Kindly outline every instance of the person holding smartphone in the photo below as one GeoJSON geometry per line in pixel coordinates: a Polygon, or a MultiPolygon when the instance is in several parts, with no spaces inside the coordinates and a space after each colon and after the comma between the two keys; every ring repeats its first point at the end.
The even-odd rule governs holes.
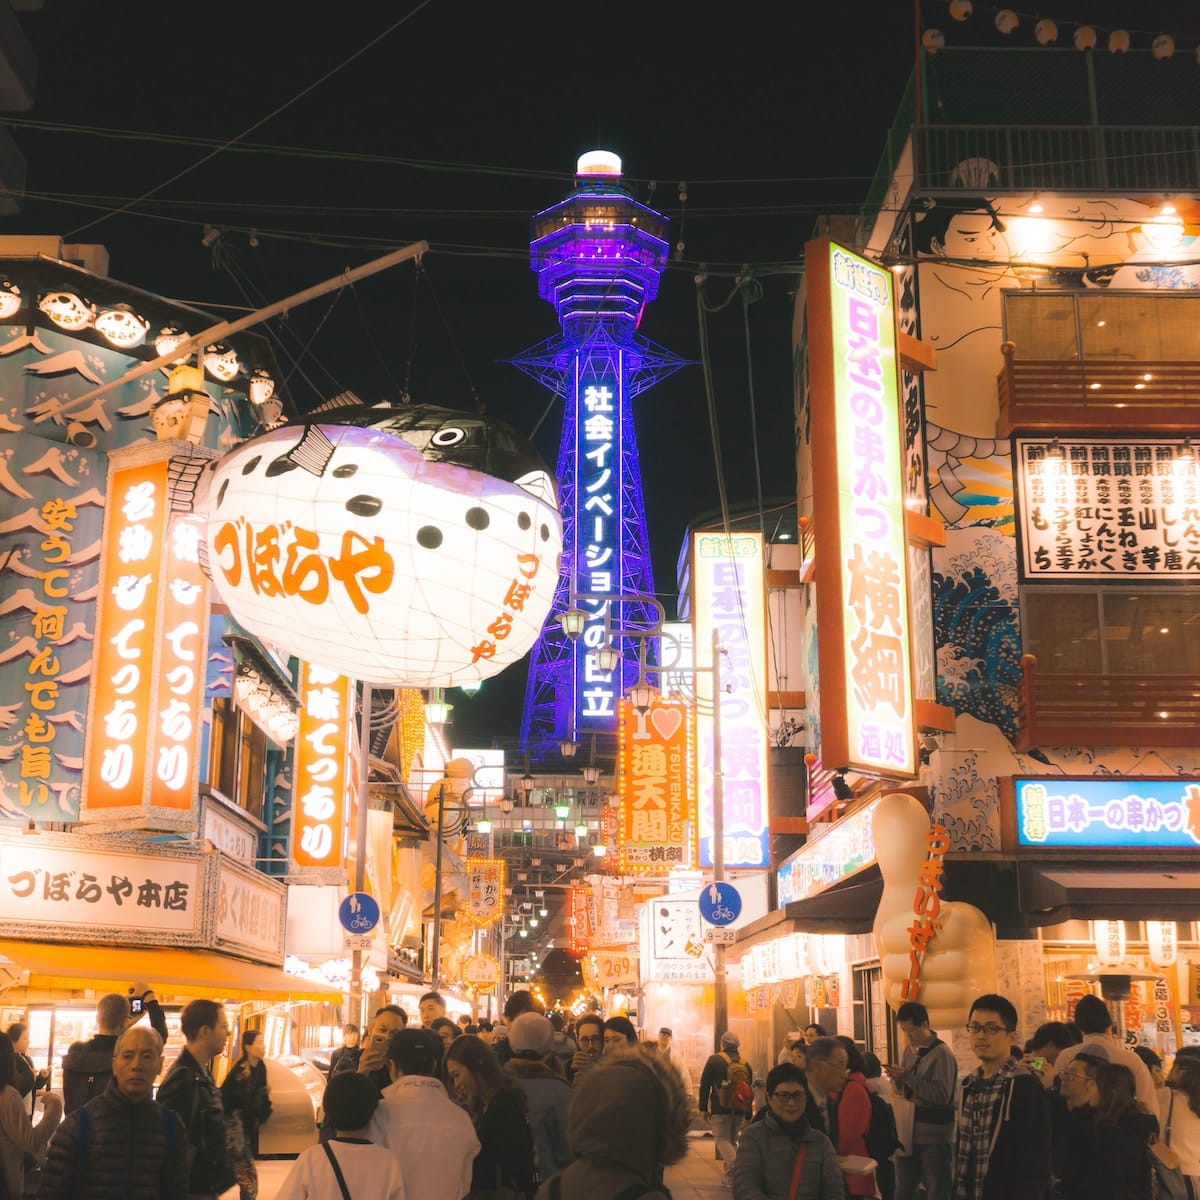
{"type": "Polygon", "coordinates": [[[566,1072],[568,1081],[574,1083],[576,1078],[598,1062],[603,1052],[605,1025],[604,1019],[596,1014],[589,1014],[580,1018],[576,1024],[576,1038],[579,1048],[568,1063],[566,1072]]]}
{"type": "Polygon", "coordinates": [[[919,1184],[924,1183],[927,1200],[951,1200],[951,1163],[955,1113],[954,1100],[958,1074],[957,1061],[949,1046],[930,1028],[928,1012],[922,1003],[911,1001],[902,1004],[897,1012],[897,1022],[908,1043],[900,1065],[884,1065],[884,1070],[902,1097],[914,1102],[914,1114],[911,1154],[896,1157],[896,1200],[912,1200],[919,1184]]]}

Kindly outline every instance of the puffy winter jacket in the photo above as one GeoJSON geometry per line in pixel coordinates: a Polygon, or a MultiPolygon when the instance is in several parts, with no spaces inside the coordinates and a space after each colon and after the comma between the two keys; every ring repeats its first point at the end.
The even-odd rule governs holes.
{"type": "Polygon", "coordinates": [[[185,1133],[178,1117],[151,1100],[132,1102],[111,1081],[104,1092],[86,1105],[90,1126],[82,1136],[79,1111],[67,1118],[55,1132],[41,1176],[39,1200],[179,1200],[188,1193],[188,1159],[185,1133]]]}

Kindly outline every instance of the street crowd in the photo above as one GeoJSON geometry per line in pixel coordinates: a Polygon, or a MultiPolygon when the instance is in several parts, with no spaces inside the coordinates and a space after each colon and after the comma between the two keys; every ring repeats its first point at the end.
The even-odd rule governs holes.
{"type": "Polygon", "coordinates": [[[910,1001],[896,1014],[907,1045],[900,1064],[882,1064],[845,1037],[829,1037],[821,1027],[809,1026],[765,1076],[766,1105],[756,1114],[732,1102],[731,1074],[753,1074],[739,1059],[737,1036],[728,1035],[700,1078],[700,1107],[708,1111],[733,1200],[839,1200],[857,1195],[901,1200],[1133,1200],[1200,1197],[1200,1046],[1182,1046],[1167,1076],[1157,1054],[1145,1047],[1128,1047],[1116,1033],[1108,1006],[1095,995],[1079,999],[1072,1022],[1041,1025],[1023,1046],[1015,1043],[1019,1014],[1006,997],[989,993],[974,1000],[965,1027],[977,1065],[963,1077],[951,1047],[931,1027],[925,1006],[910,1001]]]}
{"type": "MultiPolygon", "coordinates": [[[[918,1002],[905,1003],[896,1015],[907,1044],[900,1064],[887,1064],[816,1025],[795,1032],[760,1086],[734,1032],[726,1033],[699,1077],[698,1106],[734,1200],[915,1200],[1149,1200],[1200,1195],[1200,1047],[1181,1047],[1168,1076],[1153,1051],[1123,1044],[1103,1000],[1089,995],[1076,1005],[1073,1023],[1047,1023],[1017,1046],[1018,1013],[1008,998],[990,993],[974,1000],[966,1028],[977,1065],[967,1075],[918,1002]]],[[[663,1169],[683,1157],[694,1116],[690,1079],[667,1027],[646,1044],[627,1017],[544,1015],[526,990],[510,995],[501,1022],[450,1020],[436,991],[420,998],[418,1027],[398,1005],[381,1007],[363,1034],[352,1024],[331,1059],[318,1138],[294,1163],[277,1195],[285,1200],[670,1200],[663,1169]]],[[[48,1081],[27,1058],[28,1030],[17,1024],[0,1036],[0,1200],[212,1200],[237,1185],[239,1200],[257,1200],[258,1130],[272,1112],[258,1031],[242,1031],[239,1052],[218,1088],[210,1068],[231,1034],[223,1007],[211,1000],[193,1000],[180,1014],[185,1045],[162,1079],[166,1020],[152,992],[145,990],[136,1016],[123,995],[101,997],[95,1037],[72,1045],[63,1059],[63,1092],[29,1102],[48,1081]]]]}

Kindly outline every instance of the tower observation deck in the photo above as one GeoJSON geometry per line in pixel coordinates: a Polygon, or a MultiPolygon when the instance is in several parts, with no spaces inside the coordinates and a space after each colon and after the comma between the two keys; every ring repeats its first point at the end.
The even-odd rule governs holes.
{"type": "Polygon", "coordinates": [[[538,277],[539,295],[554,306],[561,332],[511,361],[566,403],[557,466],[564,527],[563,567],[552,612],[532,653],[522,721],[521,740],[531,754],[539,754],[560,741],[616,731],[616,701],[638,677],[637,639],[610,637],[610,625],[641,628],[654,620],[649,606],[635,602],[587,600],[586,595],[641,596],[654,594],[631,400],[687,363],[636,332],[645,305],[657,295],[659,279],[668,259],[667,218],[635,200],[622,182],[620,158],[606,151],[593,151],[579,158],[575,188],[567,198],[532,218],[531,265],[538,277]],[[573,599],[588,618],[578,641],[568,639],[556,617],[573,599]],[[622,654],[615,671],[599,671],[594,652],[611,642],[622,654]]]}

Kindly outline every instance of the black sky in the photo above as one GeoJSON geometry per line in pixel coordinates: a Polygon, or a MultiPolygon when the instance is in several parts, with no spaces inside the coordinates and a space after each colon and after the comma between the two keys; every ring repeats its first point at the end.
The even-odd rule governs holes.
{"type": "MultiPolygon", "coordinates": [[[[598,145],[620,153],[639,198],[671,217],[671,239],[685,244],[641,326],[643,333],[685,357],[699,357],[695,275],[709,264],[708,298],[723,300],[739,265],[773,266],[750,313],[763,491],[770,498],[793,492],[790,333],[794,271],[818,213],[857,210],[912,66],[912,5],[905,0],[823,5],[756,0],[722,7],[664,0],[634,5],[489,4],[436,0],[245,140],[129,212],[94,221],[199,160],[211,148],[172,139],[232,139],[376,38],[415,4],[287,5],[271,0],[152,3],[45,0],[44,10],[20,17],[40,59],[36,103],[28,121],[142,133],[133,140],[17,125],[11,130],[29,159],[28,201],[7,232],[55,233],[108,246],[114,278],[204,306],[257,307],[420,237],[433,245],[419,287],[410,268],[392,269],[333,301],[317,301],[273,326],[290,391],[301,408],[348,387],[368,400],[396,398],[406,384],[414,401],[470,408],[477,397],[494,413],[529,431],[543,414],[549,396],[501,360],[556,332],[553,312],[538,298],[527,256],[529,215],[566,195],[578,153],[598,145]],[[305,157],[265,153],[266,144],[319,153],[305,157]],[[212,245],[201,244],[206,225],[220,233],[212,245]]],[[[716,505],[717,492],[700,371],[690,367],[634,403],[658,590],[671,602],[676,558],[687,519],[716,505]]],[[[755,493],[741,303],[710,318],[712,359],[730,499],[750,502],[755,493]]],[[[459,709],[462,741],[513,731],[513,679],[459,709]]],[[[1112,4],[1087,3],[1097,22],[1136,12],[1138,29],[1178,20],[1177,3],[1112,4]]],[[[924,4],[954,38],[993,38],[983,6],[968,27],[952,28],[941,3],[924,4]]],[[[540,426],[538,441],[551,465],[556,455],[560,407],[540,426]]]]}

